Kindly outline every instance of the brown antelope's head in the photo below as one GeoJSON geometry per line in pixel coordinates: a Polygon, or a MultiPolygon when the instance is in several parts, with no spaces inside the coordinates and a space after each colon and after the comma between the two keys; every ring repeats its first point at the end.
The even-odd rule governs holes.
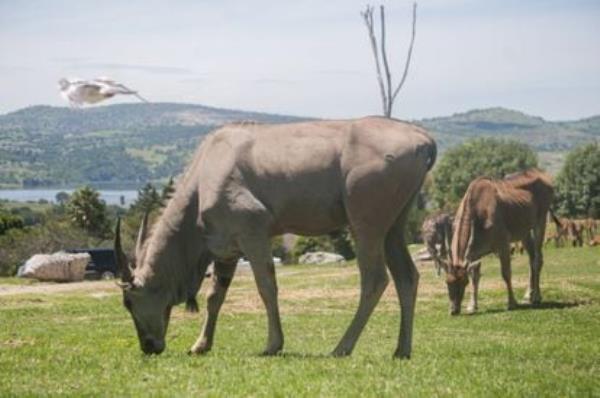
{"type": "Polygon", "coordinates": [[[141,349],[146,354],[159,354],[163,352],[166,346],[165,337],[169,322],[172,305],[166,292],[152,286],[144,286],[145,281],[135,277],[136,261],[138,261],[137,268],[141,268],[142,262],[147,261],[144,243],[147,236],[148,213],[143,219],[138,236],[134,259],[128,259],[122,249],[120,235],[120,218],[117,222],[115,237],[115,245],[116,262],[121,274],[121,280],[119,284],[123,292],[123,304],[131,315],[136,329],[141,349]]]}
{"type": "Polygon", "coordinates": [[[452,260],[441,260],[442,267],[445,271],[446,277],[446,283],[448,290],[450,309],[450,315],[458,315],[461,311],[461,305],[464,295],[466,287],[469,282],[468,274],[466,266],[456,265],[452,264],[452,260]]]}
{"type": "Polygon", "coordinates": [[[450,303],[450,315],[458,315],[461,311],[461,305],[464,295],[466,287],[469,282],[469,280],[466,267],[451,266],[446,274],[446,281],[450,303]]]}

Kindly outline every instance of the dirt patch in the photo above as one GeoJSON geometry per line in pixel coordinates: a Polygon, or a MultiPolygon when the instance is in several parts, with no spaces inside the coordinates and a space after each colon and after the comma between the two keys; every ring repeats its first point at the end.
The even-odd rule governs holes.
{"type": "Polygon", "coordinates": [[[6,341],[0,341],[0,348],[5,348],[14,349],[19,348],[25,346],[30,346],[34,345],[34,341],[32,339],[30,340],[25,340],[17,338],[13,339],[10,339],[6,341]]]}
{"type": "Polygon", "coordinates": [[[113,281],[82,281],[84,282],[62,283],[41,283],[33,285],[0,285],[0,296],[7,296],[29,294],[51,294],[75,292],[87,292],[91,293],[116,291],[117,288],[113,281]]]}

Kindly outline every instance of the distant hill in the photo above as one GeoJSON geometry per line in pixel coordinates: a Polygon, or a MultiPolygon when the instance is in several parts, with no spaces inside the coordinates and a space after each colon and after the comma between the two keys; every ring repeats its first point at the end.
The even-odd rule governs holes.
{"type": "Polygon", "coordinates": [[[78,185],[88,183],[98,187],[136,187],[148,181],[164,180],[179,173],[203,136],[224,123],[247,120],[269,123],[278,123],[302,120],[296,117],[213,108],[199,105],[164,103],[145,104],[122,104],[75,110],[61,107],[35,106],[0,116],[0,187],[19,186],[30,187],[78,185]]]}
{"type": "MultiPolygon", "coordinates": [[[[163,181],[181,171],[201,138],[210,131],[225,123],[246,120],[252,120],[268,123],[277,123],[303,120],[307,118],[214,108],[200,105],[165,103],[121,104],[76,110],[60,107],[34,106],[0,116],[0,187],[74,186],[86,183],[101,187],[136,187],[148,181],[163,181]]],[[[566,151],[580,144],[600,138],[600,116],[574,121],[552,122],[516,111],[500,108],[490,108],[436,118],[414,121],[430,130],[436,138],[441,151],[472,137],[487,136],[519,140],[530,145],[539,152],[546,167],[556,169],[566,151]]]]}
{"type": "Polygon", "coordinates": [[[573,121],[557,122],[547,121],[540,117],[531,116],[520,112],[503,108],[490,108],[486,109],[475,110],[450,116],[422,120],[417,122],[434,132],[439,144],[443,147],[452,146],[466,139],[479,136],[487,136],[518,140],[526,143],[539,152],[548,152],[565,151],[584,143],[600,138],[600,116],[573,121]]]}

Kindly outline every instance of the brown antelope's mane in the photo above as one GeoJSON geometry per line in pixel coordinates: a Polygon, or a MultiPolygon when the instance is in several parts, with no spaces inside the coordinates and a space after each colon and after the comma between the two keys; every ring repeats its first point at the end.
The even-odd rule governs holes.
{"type": "Polygon", "coordinates": [[[455,219],[454,226],[454,236],[451,249],[452,261],[453,264],[458,264],[462,263],[462,258],[466,250],[466,245],[469,240],[471,232],[471,207],[470,203],[472,191],[473,183],[471,183],[468,188],[466,193],[458,208],[455,219]]]}

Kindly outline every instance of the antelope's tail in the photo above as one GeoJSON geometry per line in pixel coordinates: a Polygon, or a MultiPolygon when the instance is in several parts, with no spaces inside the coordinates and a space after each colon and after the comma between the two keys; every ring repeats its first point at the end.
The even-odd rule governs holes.
{"type": "Polygon", "coordinates": [[[560,221],[554,213],[552,209],[549,209],[549,213],[554,223],[556,224],[557,228],[562,229],[563,227],[562,223],[560,221]]]}

